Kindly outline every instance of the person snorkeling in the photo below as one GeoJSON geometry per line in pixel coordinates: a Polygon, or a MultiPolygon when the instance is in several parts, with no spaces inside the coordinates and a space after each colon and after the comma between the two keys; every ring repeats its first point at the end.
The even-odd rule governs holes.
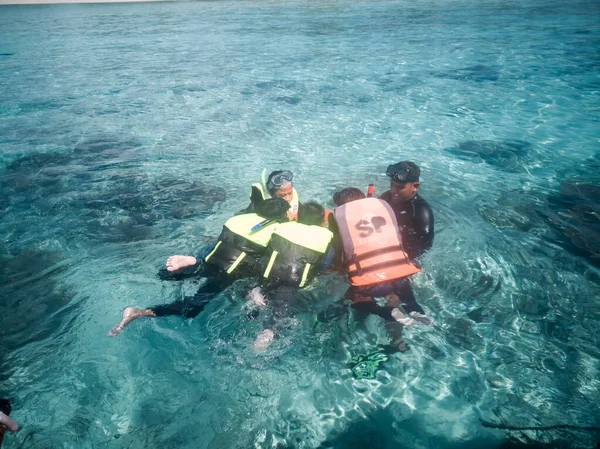
{"type": "Polygon", "coordinates": [[[286,214],[290,207],[289,203],[278,197],[263,201],[255,207],[255,212],[234,216],[225,223],[217,242],[207,254],[192,266],[188,268],[186,275],[191,275],[206,278],[206,281],[193,296],[186,296],[181,300],[144,309],[139,309],[132,307],[127,307],[123,312],[121,321],[110,330],[109,335],[114,336],[118,335],[124,327],[134,320],[143,317],[158,317],[174,315],[190,318],[197,316],[216,295],[232,284],[235,280],[255,275],[254,266],[266,250],[272,235],[278,227],[275,223],[288,221],[286,214]]]}
{"type": "Polygon", "coordinates": [[[390,179],[390,190],[386,191],[379,197],[391,206],[395,214],[405,250],[410,258],[414,260],[425,253],[432,246],[434,238],[434,219],[433,212],[429,204],[418,194],[420,174],[420,168],[412,161],[402,161],[387,167],[386,174],[390,179]]]}
{"type": "Polygon", "coordinates": [[[290,204],[290,208],[287,214],[290,221],[296,221],[298,218],[298,212],[300,203],[298,194],[293,186],[293,173],[288,170],[277,170],[270,173],[266,179],[264,177],[265,171],[263,171],[263,182],[253,184],[251,188],[250,199],[251,203],[245,211],[249,212],[253,211],[257,204],[270,197],[273,198],[277,197],[282,198],[290,204]],[[265,187],[267,192],[265,194],[265,187]]]}
{"type": "MultiPolygon", "coordinates": [[[[281,198],[287,202],[290,206],[286,214],[290,221],[297,220],[298,210],[300,204],[298,195],[293,186],[293,173],[288,170],[278,170],[270,173],[269,176],[260,183],[253,184],[251,188],[250,199],[250,205],[239,214],[251,213],[256,211],[256,207],[268,198],[281,198]]],[[[165,270],[169,273],[176,274],[196,265],[201,257],[197,257],[184,255],[175,255],[167,257],[165,270]]],[[[265,173],[263,170],[263,179],[265,173]]]]}
{"type": "MultiPolygon", "coordinates": [[[[411,261],[403,248],[403,241],[392,208],[383,200],[375,198],[366,198],[363,192],[356,188],[350,187],[335,193],[333,199],[336,206],[329,226],[335,236],[334,240],[337,256],[336,260],[351,284],[344,297],[351,302],[351,306],[359,321],[371,314],[376,314],[385,320],[386,328],[391,338],[391,345],[402,352],[408,348],[402,337],[402,325],[424,324],[431,325],[433,321],[417,302],[407,281],[408,277],[418,272],[419,268],[411,261]]],[[[317,318],[318,322],[326,322],[338,317],[346,311],[346,307],[339,303],[321,312],[317,318]]]]}

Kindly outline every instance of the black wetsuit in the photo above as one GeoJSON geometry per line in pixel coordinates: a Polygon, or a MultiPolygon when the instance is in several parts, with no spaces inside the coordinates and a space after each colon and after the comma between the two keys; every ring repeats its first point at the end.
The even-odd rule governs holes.
{"type": "Polygon", "coordinates": [[[432,210],[429,204],[423,198],[416,194],[414,198],[406,203],[399,204],[391,202],[391,191],[385,191],[379,198],[387,202],[394,210],[402,237],[403,246],[408,255],[411,259],[415,259],[431,248],[434,238],[434,219],[432,210]]]}
{"type": "MultiPolygon", "coordinates": [[[[350,286],[345,295],[345,299],[350,300],[358,320],[360,321],[369,314],[375,314],[383,318],[386,323],[386,328],[390,334],[394,345],[399,345],[402,340],[402,325],[395,320],[391,313],[396,307],[379,305],[374,298],[382,298],[389,295],[397,295],[403,308],[407,313],[416,312],[422,314],[426,313],[416,301],[409,278],[403,278],[397,280],[362,287],[350,286]]],[[[410,258],[414,259],[422,255],[432,246],[434,235],[434,222],[433,213],[428,203],[417,194],[411,201],[400,205],[391,203],[391,191],[386,191],[379,198],[389,203],[395,213],[404,248],[410,258]]],[[[317,318],[318,322],[326,322],[344,315],[346,307],[342,301],[321,312],[317,318]]],[[[330,227],[334,233],[338,266],[341,260],[342,243],[339,239],[339,233],[334,219],[330,227]]]]}
{"type": "Polygon", "coordinates": [[[201,251],[196,258],[198,262],[193,266],[188,267],[184,270],[175,274],[169,272],[165,269],[160,270],[159,277],[166,280],[180,280],[192,277],[200,277],[207,278],[205,282],[193,296],[186,296],[182,299],[171,303],[158,305],[149,307],[157,317],[173,315],[183,316],[185,318],[193,318],[197,316],[216,295],[223,291],[235,281],[241,278],[255,276],[254,272],[249,270],[246,266],[240,265],[233,273],[229,274],[222,270],[218,267],[209,263],[205,263],[204,259],[213,247],[208,247],[201,251]]]}

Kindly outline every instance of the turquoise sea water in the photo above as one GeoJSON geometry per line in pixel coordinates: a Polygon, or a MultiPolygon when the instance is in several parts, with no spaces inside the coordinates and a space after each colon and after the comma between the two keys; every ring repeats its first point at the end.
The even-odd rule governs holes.
{"type": "Polygon", "coordinates": [[[256,1],[24,6],[0,6],[0,396],[10,397],[22,431],[5,439],[6,448],[494,448],[511,441],[542,447],[594,448],[599,433],[571,430],[507,432],[483,427],[479,419],[511,426],[600,426],[600,123],[600,4],[596,1],[294,1],[256,1]],[[314,315],[343,294],[346,285],[333,275],[318,280],[310,294],[314,297],[266,353],[255,353],[250,346],[262,323],[246,319],[243,285],[234,285],[191,321],[174,317],[134,322],[115,339],[106,335],[126,306],[149,306],[174,300],[197,289],[195,282],[161,282],[155,275],[169,254],[191,254],[214,239],[225,219],[246,205],[249,188],[263,169],[291,168],[302,200],[315,199],[331,207],[330,196],[342,186],[375,184],[379,194],[386,189],[385,167],[408,158],[422,167],[422,193],[435,210],[436,240],[413,284],[418,300],[436,320],[435,327],[406,329],[409,352],[392,356],[372,380],[355,380],[346,364],[352,355],[368,353],[371,344],[387,342],[382,323],[374,317],[354,332],[340,321],[313,332],[314,315]]]}

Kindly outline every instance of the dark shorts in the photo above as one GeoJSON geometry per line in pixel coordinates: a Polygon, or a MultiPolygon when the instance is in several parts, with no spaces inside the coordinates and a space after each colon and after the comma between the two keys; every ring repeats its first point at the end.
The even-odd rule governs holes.
{"type": "Polygon", "coordinates": [[[396,295],[399,299],[399,306],[402,306],[408,313],[412,312],[425,313],[421,306],[417,302],[408,278],[404,278],[384,283],[358,287],[352,285],[345,294],[345,298],[350,300],[354,309],[367,313],[377,314],[387,320],[394,320],[391,316],[391,311],[398,305],[388,306],[379,306],[374,298],[384,298],[390,295],[396,295]]]}

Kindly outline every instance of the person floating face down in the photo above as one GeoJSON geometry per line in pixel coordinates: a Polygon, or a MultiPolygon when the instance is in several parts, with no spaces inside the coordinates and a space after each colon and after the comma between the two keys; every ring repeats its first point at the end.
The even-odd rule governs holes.
{"type": "Polygon", "coordinates": [[[146,309],[126,308],[123,312],[122,320],[109,332],[109,336],[116,336],[129,322],[142,317],[157,317],[175,315],[192,318],[198,315],[214,297],[238,279],[255,275],[254,266],[265,251],[273,233],[277,228],[277,222],[287,222],[286,213],[291,206],[283,198],[272,198],[261,202],[256,207],[256,212],[234,216],[226,222],[216,244],[208,252],[196,258],[190,256],[194,261],[193,265],[187,265],[177,270],[160,273],[170,279],[178,279],[191,276],[203,277],[207,279],[194,296],[186,296],[181,300],[166,304],[157,305],[146,309]]]}
{"type": "Polygon", "coordinates": [[[255,207],[267,198],[282,198],[291,206],[287,213],[288,218],[291,222],[297,220],[299,207],[299,197],[293,186],[293,175],[291,171],[287,170],[278,170],[270,173],[266,179],[264,187],[262,183],[256,183],[252,185],[250,196],[250,204],[244,212],[251,212],[255,210],[255,207]]]}
{"type": "Polygon", "coordinates": [[[315,202],[308,202],[300,205],[297,222],[280,223],[273,234],[266,251],[257,263],[257,270],[262,280],[261,285],[251,291],[247,298],[257,306],[265,306],[268,301],[271,306],[270,312],[263,322],[264,329],[257,337],[253,346],[255,350],[266,349],[270,343],[294,317],[297,310],[305,300],[302,290],[315,276],[328,268],[332,259],[333,250],[331,246],[333,235],[324,225],[324,208],[315,202]]]}
{"type": "MultiPolygon", "coordinates": [[[[426,316],[415,298],[407,278],[420,270],[411,261],[402,246],[402,240],[394,214],[390,206],[380,199],[366,198],[363,192],[358,189],[350,187],[336,193],[333,199],[336,206],[330,228],[335,235],[334,244],[338,254],[337,263],[346,274],[351,285],[345,295],[346,299],[351,301],[352,307],[359,320],[370,314],[375,314],[384,318],[387,330],[391,337],[391,345],[398,350],[406,350],[406,345],[402,338],[402,326],[416,324],[432,324],[433,320],[426,316]]],[[[318,322],[326,322],[344,313],[346,308],[343,304],[337,304],[319,314],[318,322]]]]}
{"type": "Polygon", "coordinates": [[[382,194],[379,198],[387,202],[393,208],[402,237],[404,248],[411,259],[415,259],[422,255],[432,246],[434,238],[434,217],[430,205],[418,194],[420,174],[420,168],[414,163],[410,161],[402,161],[387,167],[386,174],[390,179],[390,189],[382,194]]]}

